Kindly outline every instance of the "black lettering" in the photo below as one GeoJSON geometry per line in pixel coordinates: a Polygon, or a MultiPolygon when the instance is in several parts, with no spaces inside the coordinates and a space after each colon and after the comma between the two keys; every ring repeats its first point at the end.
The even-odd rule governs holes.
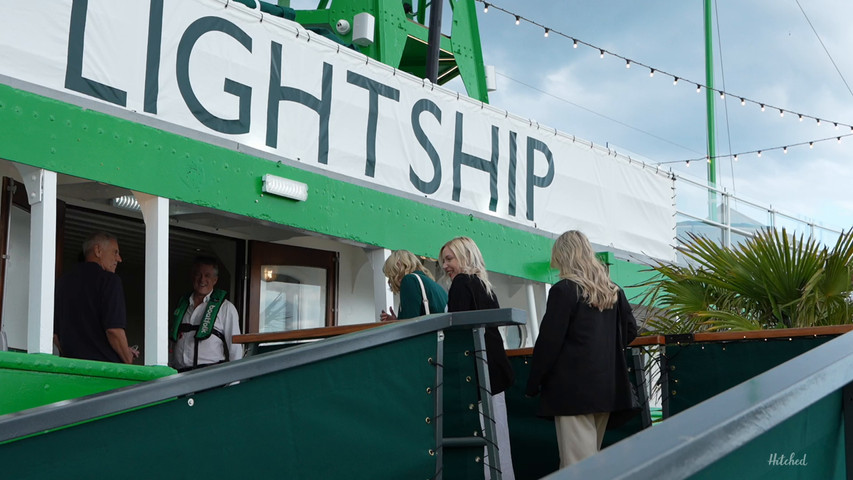
{"type": "Polygon", "coordinates": [[[67,61],[65,81],[65,88],[115,104],[126,107],[127,92],[84,77],[82,74],[85,31],[88,6],[88,0],[74,0],[72,6],[69,30],[67,61]]]}
{"type": "Polygon", "coordinates": [[[197,98],[191,86],[189,75],[189,67],[190,57],[195,44],[201,36],[208,32],[217,31],[225,34],[235,39],[250,52],[252,51],[252,38],[235,24],[219,17],[202,17],[191,24],[184,33],[178,45],[176,71],[177,83],[182,96],[188,108],[198,121],[212,130],[228,134],[240,134],[250,132],[251,87],[225,77],[223,91],[239,98],[239,111],[237,119],[224,119],[216,116],[206,109],[197,98]]]}
{"type": "Polygon", "coordinates": [[[376,157],[375,151],[378,117],[378,98],[380,95],[386,98],[399,102],[399,90],[351,71],[347,71],[347,82],[365,89],[369,91],[369,106],[366,145],[366,158],[365,175],[369,177],[374,177],[376,157]]]}
{"type": "Polygon", "coordinates": [[[427,99],[422,99],[414,103],[411,114],[411,120],[412,126],[416,139],[425,151],[431,162],[434,170],[433,178],[428,183],[419,178],[410,165],[409,174],[409,178],[412,185],[421,192],[425,194],[431,194],[437,191],[440,185],[441,179],[441,166],[439,154],[425,133],[420,124],[420,114],[425,111],[431,113],[441,124],[441,110],[435,103],[427,99]]]}
{"type": "Polygon", "coordinates": [[[554,166],[552,153],[548,147],[544,142],[528,137],[527,142],[527,186],[526,190],[527,206],[527,220],[534,220],[534,187],[540,187],[542,188],[550,186],[554,176],[554,166]],[[534,174],[535,159],[534,155],[536,151],[543,153],[547,161],[548,171],[544,177],[539,177],[534,174]]]}
{"type": "Polygon", "coordinates": [[[144,94],[144,111],[153,114],[157,114],[157,102],[159,94],[159,70],[161,58],[162,27],[163,17],[163,0],[151,0],[150,6],[146,64],[144,94]]]}
{"type": "Polygon", "coordinates": [[[278,131],[279,105],[281,101],[292,101],[303,105],[315,111],[319,116],[318,153],[318,162],[322,164],[328,164],[329,140],[329,124],[332,95],[332,80],[333,66],[324,62],[321,83],[321,95],[320,99],[301,90],[291,87],[285,87],[281,85],[281,71],[282,45],[272,41],[271,48],[270,81],[269,88],[266,145],[272,148],[277,147],[278,131]]]}
{"type": "Polygon", "coordinates": [[[492,126],[491,130],[492,140],[491,144],[492,148],[492,159],[489,161],[466,153],[462,151],[463,139],[463,114],[460,112],[456,112],[456,120],[454,146],[453,169],[453,182],[452,199],[457,202],[460,200],[461,184],[461,167],[464,165],[489,173],[490,177],[490,196],[489,211],[496,211],[498,199],[497,188],[498,164],[499,153],[498,146],[498,135],[499,131],[497,126],[492,126]]]}

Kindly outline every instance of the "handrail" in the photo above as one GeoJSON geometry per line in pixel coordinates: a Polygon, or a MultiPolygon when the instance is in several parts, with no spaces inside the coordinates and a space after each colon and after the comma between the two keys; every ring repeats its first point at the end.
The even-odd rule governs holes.
{"type": "Polygon", "coordinates": [[[153,404],[177,397],[224,386],[237,382],[355,352],[437,331],[458,328],[472,328],[525,323],[526,311],[507,308],[502,309],[433,314],[368,330],[303,345],[289,349],[279,350],[189,372],[172,375],[151,381],[66,401],[0,416],[0,443],[22,437],[60,428],[81,422],[153,404]]]}
{"type": "Polygon", "coordinates": [[[707,332],[678,335],[654,335],[637,337],[630,345],[635,347],[656,345],[679,344],[707,342],[727,342],[745,340],[776,339],[808,337],[831,336],[841,335],[853,331],[853,323],[844,325],[837,325],[814,327],[792,328],[745,331],[707,332]]]}
{"type": "Polygon", "coordinates": [[[645,430],[574,465],[546,477],[551,480],[602,478],[639,480],[650,479],[682,479],[696,473],[818,401],[853,381],[853,335],[845,334],[834,339],[662,422],[653,428],[645,430]]]}
{"type": "Polygon", "coordinates": [[[235,335],[232,338],[233,343],[245,344],[275,342],[304,340],[326,338],[346,334],[378,327],[397,322],[395,321],[380,322],[322,327],[274,332],[258,333],[254,333],[235,335]]]}

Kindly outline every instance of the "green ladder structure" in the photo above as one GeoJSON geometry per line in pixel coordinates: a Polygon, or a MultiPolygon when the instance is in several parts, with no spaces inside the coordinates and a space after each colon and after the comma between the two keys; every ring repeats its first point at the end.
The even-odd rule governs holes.
{"type": "MultiPolygon", "coordinates": [[[[433,3],[425,0],[418,0],[416,7],[412,0],[320,0],[315,10],[297,10],[290,8],[290,0],[279,0],[278,5],[252,0],[235,0],[251,8],[259,8],[263,12],[296,21],[304,27],[351,48],[377,61],[420,78],[426,78],[429,28],[426,24],[426,13],[433,3]],[[368,13],[375,18],[374,41],[368,45],[356,45],[353,40],[355,16],[361,13],[368,13]],[[344,22],[350,27],[346,29],[337,27],[344,22]]],[[[452,10],[452,35],[441,35],[436,84],[443,85],[460,75],[469,97],[488,103],[488,93],[484,63],[474,0],[450,0],[449,4],[452,10]]]]}

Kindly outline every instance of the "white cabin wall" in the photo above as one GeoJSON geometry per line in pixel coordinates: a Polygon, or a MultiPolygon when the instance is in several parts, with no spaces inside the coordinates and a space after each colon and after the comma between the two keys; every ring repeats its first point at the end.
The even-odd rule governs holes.
{"type": "MultiPolygon", "coordinates": [[[[489,272],[489,277],[502,308],[515,308],[529,313],[529,309],[527,285],[531,283],[534,285],[535,322],[540,322],[546,306],[545,290],[542,283],[492,272],[489,272]]],[[[530,327],[531,319],[528,318],[528,325],[524,327],[526,332],[522,334],[517,328],[507,328],[503,331],[505,342],[508,348],[517,348],[532,347],[534,339],[530,327]],[[524,339],[524,344],[520,343],[524,339]]]]}

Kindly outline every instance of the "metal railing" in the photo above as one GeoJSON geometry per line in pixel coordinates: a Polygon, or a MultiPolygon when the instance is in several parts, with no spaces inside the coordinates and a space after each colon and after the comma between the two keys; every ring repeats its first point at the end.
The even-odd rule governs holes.
{"type": "Polygon", "coordinates": [[[678,221],[677,232],[680,239],[687,232],[699,233],[707,237],[717,239],[722,246],[729,247],[738,242],[739,238],[746,239],[757,231],[768,227],[784,229],[791,235],[803,234],[829,246],[833,245],[842,233],[841,229],[822,225],[815,221],[803,218],[791,213],[781,211],[768,204],[763,204],[734,195],[726,189],[711,187],[701,181],[673,172],[677,217],[678,221]]]}
{"type": "MultiPolygon", "coordinates": [[[[646,479],[683,479],[699,472],[822,399],[842,389],[845,393],[843,402],[845,421],[849,421],[851,397],[847,387],[853,380],[853,336],[849,332],[749,380],[602,451],[598,454],[546,477],[551,480],[600,478],[641,480],[646,479]]],[[[848,442],[847,453],[848,473],[852,457],[848,442]]],[[[846,427],[845,438],[850,441],[850,427],[846,427]]]]}

